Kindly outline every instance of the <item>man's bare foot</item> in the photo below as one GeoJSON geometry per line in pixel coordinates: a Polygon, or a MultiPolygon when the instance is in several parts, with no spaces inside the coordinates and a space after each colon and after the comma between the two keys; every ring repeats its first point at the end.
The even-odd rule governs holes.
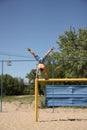
{"type": "Polygon", "coordinates": [[[51,50],[55,50],[57,48],[52,47],[51,50]]]}
{"type": "Polygon", "coordinates": [[[30,51],[30,48],[26,48],[26,50],[30,51]]]}

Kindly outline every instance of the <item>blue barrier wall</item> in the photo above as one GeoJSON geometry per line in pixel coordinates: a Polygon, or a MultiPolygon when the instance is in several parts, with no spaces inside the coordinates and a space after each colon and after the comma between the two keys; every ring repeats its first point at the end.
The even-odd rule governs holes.
{"type": "Polygon", "coordinates": [[[87,106],[87,85],[62,85],[64,86],[60,85],[47,85],[46,88],[46,106],[49,107],[56,106],[54,107],[59,106],[87,106]]]}

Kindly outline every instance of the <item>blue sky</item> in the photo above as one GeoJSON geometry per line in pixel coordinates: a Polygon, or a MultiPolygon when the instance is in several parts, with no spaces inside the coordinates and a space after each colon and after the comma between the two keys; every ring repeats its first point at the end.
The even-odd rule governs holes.
{"type": "MultiPolygon", "coordinates": [[[[87,1],[85,0],[0,0],[0,61],[1,60],[5,59],[6,60],[10,58],[11,60],[14,59],[24,59],[24,60],[32,58],[32,57],[26,50],[27,46],[33,50],[38,54],[41,56],[43,56],[47,50],[53,46],[57,48],[56,40],[57,42],[58,40],[58,36],[64,34],[64,31],[69,30],[70,25],[74,27],[77,29],[87,27],[87,1]],[[25,56],[29,56],[29,58],[21,57],[16,57],[7,55],[7,56],[1,54],[12,54],[25,56]]],[[[4,66],[4,73],[7,73],[17,77],[25,77],[26,73],[29,73],[31,69],[36,68],[36,62],[24,62],[18,63],[20,62],[16,63],[12,63],[12,67],[7,67],[5,63],[4,66]]]]}

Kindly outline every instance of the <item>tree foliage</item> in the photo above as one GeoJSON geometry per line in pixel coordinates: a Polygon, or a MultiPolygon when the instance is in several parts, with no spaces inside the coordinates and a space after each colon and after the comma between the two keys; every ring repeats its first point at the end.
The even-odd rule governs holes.
{"type": "MultiPolygon", "coordinates": [[[[4,77],[0,76],[0,84],[1,82],[1,80],[3,80],[3,94],[6,95],[19,95],[24,94],[24,91],[25,87],[23,79],[19,78],[15,78],[10,75],[6,74],[4,75],[2,76],[4,77]],[[3,78],[4,79],[2,79],[2,78],[3,78]]],[[[0,86],[1,88],[1,85],[0,86]]]]}
{"type": "Polygon", "coordinates": [[[59,38],[59,42],[57,42],[57,44],[59,48],[59,56],[58,56],[62,61],[62,63],[58,65],[57,63],[57,65],[58,75],[61,77],[60,73],[62,72],[63,76],[66,77],[80,77],[84,78],[82,77],[87,77],[87,70],[86,72],[87,68],[87,28],[83,29],[79,29],[77,33],[76,32],[74,28],[70,28],[70,30],[69,31],[65,31],[64,35],[60,35],[59,38]]]}
{"type": "Polygon", "coordinates": [[[36,69],[32,69],[31,72],[26,74],[26,78],[30,79],[29,80],[29,84],[28,87],[30,92],[28,93],[33,94],[34,94],[34,89],[35,91],[34,87],[35,89],[35,81],[36,73],[36,69]]]}

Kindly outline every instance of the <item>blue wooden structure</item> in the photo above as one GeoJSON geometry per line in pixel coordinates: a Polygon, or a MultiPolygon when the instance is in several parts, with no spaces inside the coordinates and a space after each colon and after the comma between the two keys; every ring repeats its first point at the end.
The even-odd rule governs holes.
{"type": "Polygon", "coordinates": [[[53,107],[60,106],[87,106],[87,85],[46,85],[46,100],[45,98],[46,102],[46,106],[48,107],[52,107],[55,106],[53,107]]]}

